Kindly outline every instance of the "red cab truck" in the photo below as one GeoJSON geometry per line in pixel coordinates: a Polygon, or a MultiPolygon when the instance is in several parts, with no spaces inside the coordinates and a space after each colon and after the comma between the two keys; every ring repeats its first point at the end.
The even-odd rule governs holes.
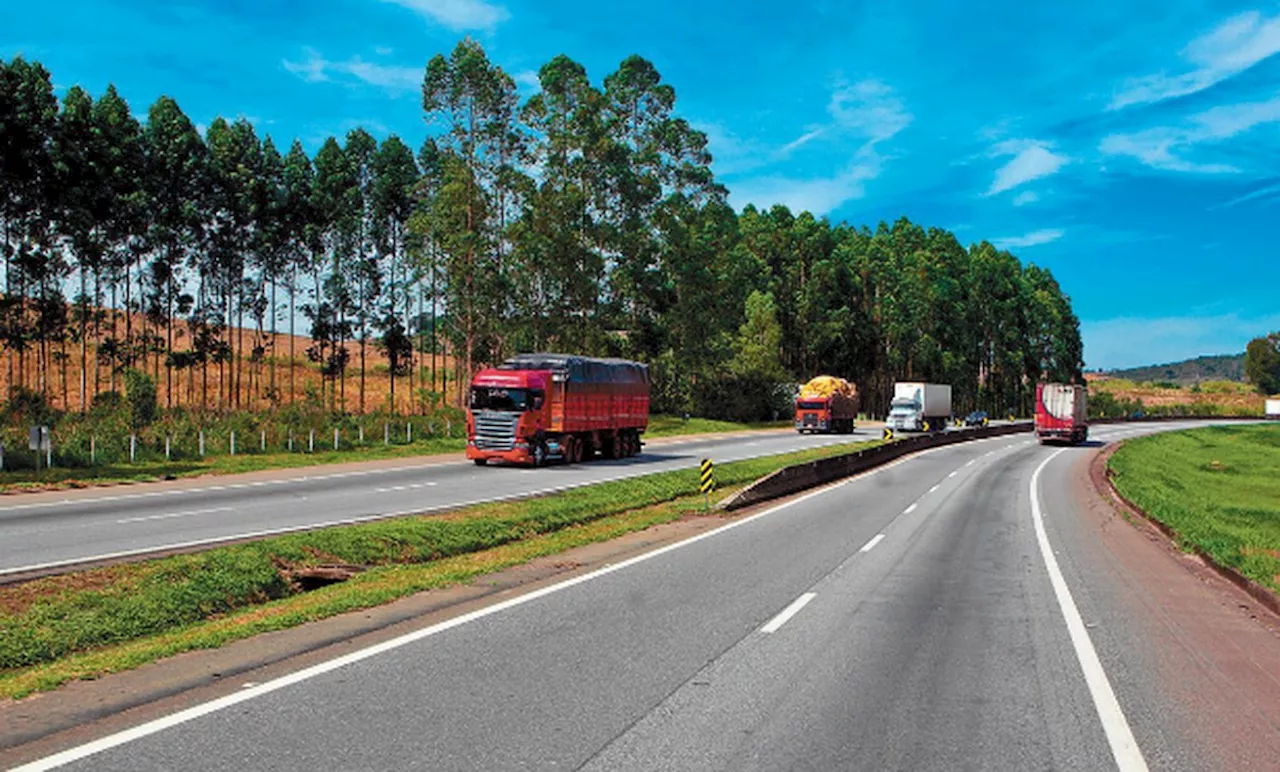
{"type": "Polygon", "coordinates": [[[610,459],[638,455],[642,445],[640,437],[648,426],[650,381],[646,364],[616,359],[598,359],[562,354],[521,354],[494,368],[482,370],[472,379],[467,415],[468,442],[465,455],[479,466],[494,461],[540,466],[557,457],[567,463],[580,462],[598,454],[610,459]]]}
{"type": "Polygon", "coordinates": [[[817,376],[802,386],[795,403],[794,425],[798,433],[853,433],[860,403],[856,385],[841,378],[830,376],[817,376]]]}
{"type": "Polygon", "coordinates": [[[1042,444],[1053,441],[1077,444],[1084,441],[1088,435],[1087,406],[1087,391],[1084,385],[1052,383],[1038,383],[1036,391],[1035,429],[1037,437],[1042,444]]]}

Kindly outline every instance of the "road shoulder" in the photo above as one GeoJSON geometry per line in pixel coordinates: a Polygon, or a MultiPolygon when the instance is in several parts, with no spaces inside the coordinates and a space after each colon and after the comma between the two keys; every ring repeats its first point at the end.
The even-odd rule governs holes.
{"type": "Polygon", "coordinates": [[[1082,537],[1101,547],[1099,563],[1090,568],[1103,568],[1111,576],[1100,576],[1108,586],[1123,588],[1119,605],[1127,611],[1153,668],[1154,688],[1163,694],[1178,715],[1161,720],[1176,721],[1193,733],[1195,740],[1220,769],[1271,769],[1280,754],[1280,618],[1197,556],[1183,553],[1153,524],[1126,511],[1098,487],[1094,467],[1103,460],[1100,452],[1084,455],[1070,467],[1070,491],[1081,519],[1082,537]]]}

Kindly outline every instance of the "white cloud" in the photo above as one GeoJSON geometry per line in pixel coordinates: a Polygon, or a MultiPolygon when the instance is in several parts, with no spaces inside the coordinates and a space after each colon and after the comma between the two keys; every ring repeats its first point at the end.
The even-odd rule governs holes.
{"type": "Polygon", "coordinates": [[[1025,191],[1015,196],[1011,203],[1016,207],[1019,207],[1027,204],[1034,203],[1039,200],[1039,196],[1035,193],[1030,191],[1025,191]]]}
{"type": "Polygon", "coordinates": [[[421,85],[423,72],[420,68],[378,64],[364,61],[357,56],[342,62],[326,60],[317,50],[305,48],[306,60],[300,62],[282,60],[284,68],[308,82],[333,82],[336,76],[341,76],[394,93],[417,90],[421,85]]]}
{"type": "Polygon", "coordinates": [[[1023,248],[1045,244],[1058,240],[1064,235],[1064,231],[1060,229],[1041,229],[1024,235],[992,240],[992,244],[999,249],[1012,249],[1023,248]]]}
{"type": "Polygon", "coordinates": [[[375,54],[382,56],[387,56],[391,55],[394,51],[393,47],[385,46],[376,46],[374,49],[375,54]]]}
{"type": "Polygon", "coordinates": [[[1108,110],[1118,110],[1133,105],[1147,104],[1196,93],[1248,69],[1280,51],[1280,14],[1265,18],[1255,10],[1228,18],[1210,32],[1191,41],[1181,52],[1181,57],[1192,67],[1176,74],[1162,72],[1128,80],[1114,95],[1108,110]]]}
{"type": "Polygon", "coordinates": [[[757,169],[769,162],[773,153],[762,143],[753,139],[741,137],[720,123],[693,121],[691,126],[707,136],[708,148],[713,158],[713,166],[717,174],[730,175],[742,173],[757,169]]]}
{"type": "Polygon", "coordinates": [[[384,0],[412,10],[432,21],[455,31],[476,30],[490,30],[510,18],[510,14],[505,7],[482,0],[384,0]]]}
{"type": "Polygon", "coordinates": [[[827,215],[847,201],[862,198],[865,194],[864,182],[878,175],[878,169],[868,166],[855,165],[832,177],[803,179],[781,176],[772,176],[757,178],[733,185],[730,190],[730,202],[733,207],[740,210],[747,204],[754,204],[758,207],[765,208],[778,204],[786,205],[794,214],[807,211],[817,216],[827,215]]]}
{"type": "Polygon", "coordinates": [[[1188,150],[1196,145],[1223,141],[1265,124],[1280,122],[1280,97],[1265,101],[1218,106],[1189,117],[1187,125],[1179,127],[1159,127],[1129,134],[1115,134],[1104,137],[1099,148],[1102,153],[1110,155],[1124,155],[1134,157],[1155,168],[1177,171],[1208,173],[1237,173],[1240,169],[1224,164],[1204,164],[1189,162],[1174,152],[1180,150],[1188,150]]]}
{"type": "Polygon", "coordinates": [[[523,70],[513,74],[512,78],[517,85],[524,88],[532,90],[537,90],[541,88],[540,78],[537,72],[533,70],[523,70]]]}
{"type": "Polygon", "coordinates": [[[869,145],[888,140],[911,124],[913,117],[890,87],[875,79],[867,79],[851,84],[839,83],[833,92],[828,105],[828,112],[838,129],[865,137],[869,145]]]}
{"type": "Polygon", "coordinates": [[[998,170],[991,186],[985,195],[990,196],[1019,186],[1027,182],[1054,174],[1070,161],[1068,157],[1051,152],[1049,143],[1037,140],[1007,140],[992,147],[992,156],[1015,155],[1012,159],[998,170]]]}
{"type": "Polygon", "coordinates": [[[1251,317],[1237,313],[1210,316],[1145,318],[1126,317],[1082,322],[1081,327],[1086,365],[1090,368],[1112,369],[1174,362],[1203,355],[1241,353],[1252,338],[1280,328],[1280,313],[1251,317]]]}
{"type": "Polygon", "coordinates": [[[1250,192],[1208,208],[1208,212],[1232,207],[1255,200],[1280,197],[1280,184],[1273,184],[1250,192]]]}
{"type": "Polygon", "coordinates": [[[827,127],[818,127],[807,132],[795,140],[783,146],[779,151],[780,155],[785,155],[821,136],[827,131],[827,127]]]}

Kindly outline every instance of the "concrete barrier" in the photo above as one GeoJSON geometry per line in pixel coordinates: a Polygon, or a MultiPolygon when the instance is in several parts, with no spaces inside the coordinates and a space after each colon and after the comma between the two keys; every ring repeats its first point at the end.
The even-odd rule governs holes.
{"type": "Polygon", "coordinates": [[[730,511],[836,481],[888,463],[904,456],[927,449],[992,437],[1032,431],[1034,426],[1031,421],[1009,425],[991,426],[927,435],[910,436],[879,446],[825,459],[784,467],[757,481],[727,498],[717,506],[730,511]]]}

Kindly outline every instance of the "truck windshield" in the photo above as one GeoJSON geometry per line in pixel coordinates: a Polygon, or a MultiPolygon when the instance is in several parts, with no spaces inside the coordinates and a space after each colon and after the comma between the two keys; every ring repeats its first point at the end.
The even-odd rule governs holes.
{"type": "Polygon", "coordinates": [[[515,412],[522,412],[531,408],[537,408],[541,406],[543,394],[541,390],[520,389],[478,386],[471,389],[471,408],[479,410],[493,410],[515,412]]]}
{"type": "Polygon", "coordinates": [[[826,403],[819,401],[803,401],[797,403],[797,409],[804,410],[821,410],[826,408],[826,403]]]}
{"type": "Polygon", "coordinates": [[[900,398],[892,400],[891,407],[893,409],[897,409],[910,410],[916,408],[916,403],[914,400],[905,398],[900,398]]]}

